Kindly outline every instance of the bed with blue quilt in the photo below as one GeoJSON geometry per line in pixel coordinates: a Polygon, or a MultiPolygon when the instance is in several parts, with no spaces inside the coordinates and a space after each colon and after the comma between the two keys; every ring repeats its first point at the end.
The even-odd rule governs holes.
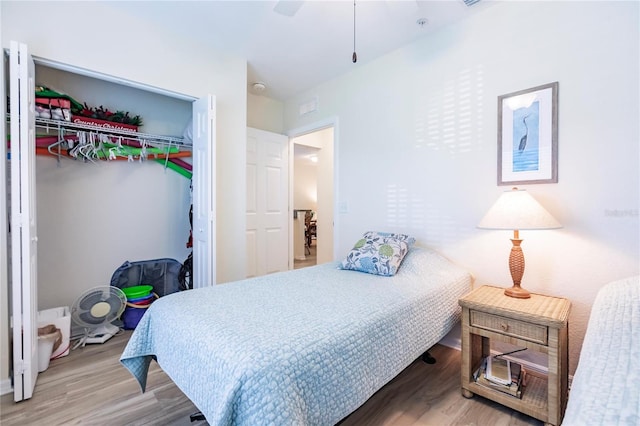
{"type": "Polygon", "coordinates": [[[594,301],[580,355],[579,362],[571,386],[567,407],[562,425],[567,426],[599,425],[606,426],[640,425],[640,276],[634,276],[606,284],[599,291],[594,301]]]}
{"type": "Polygon", "coordinates": [[[121,357],[121,362],[136,378],[144,392],[149,365],[154,360],[204,415],[210,425],[333,425],[352,413],[377,391],[448,333],[460,318],[458,299],[471,290],[472,278],[467,271],[431,249],[416,246],[410,249],[392,276],[341,269],[341,262],[336,262],[198,289],[171,294],[154,302],[136,327],[121,357]]]}

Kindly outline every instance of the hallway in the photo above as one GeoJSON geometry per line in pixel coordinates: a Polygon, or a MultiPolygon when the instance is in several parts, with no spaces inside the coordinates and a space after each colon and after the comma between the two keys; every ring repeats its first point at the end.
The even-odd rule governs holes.
{"type": "Polygon", "coordinates": [[[305,254],[306,260],[300,260],[294,259],[294,269],[298,269],[310,266],[313,266],[317,264],[317,252],[316,241],[317,240],[313,239],[310,247],[309,248],[310,254],[305,254]]]}

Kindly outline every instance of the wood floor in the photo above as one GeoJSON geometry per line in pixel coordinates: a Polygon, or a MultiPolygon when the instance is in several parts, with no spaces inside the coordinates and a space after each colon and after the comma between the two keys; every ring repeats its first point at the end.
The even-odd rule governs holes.
{"type": "MultiPolygon", "coordinates": [[[[28,400],[14,404],[12,395],[4,395],[1,399],[0,425],[4,426],[19,425],[110,425],[207,425],[204,421],[191,423],[188,416],[198,410],[161,370],[156,363],[152,361],[146,393],[142,394],[136,381],[119,362],[119,357],[131,332],[126,332],[101,345],[91,345],[72,351],[70,355],[51,362],[49,368],[39,376],[34,396],[28,400]]],[[[468,400],[461,396],[459,381],[460,351],[436,344],[431,352],[438,362],[432,366],[417,360],[356,411],[341,422],[339,426],[368,425],[440,425],[542,425],[539,421],[476,396],[468,400]]]]}
{"type": "Polygon", "coordinates": [[[317,249],[316,240],[313,240],[307,252],[305,248],[305,260],[294,259],[294,269],[298,269],[310,266],[313,266],[317,264],[317,249]]]}

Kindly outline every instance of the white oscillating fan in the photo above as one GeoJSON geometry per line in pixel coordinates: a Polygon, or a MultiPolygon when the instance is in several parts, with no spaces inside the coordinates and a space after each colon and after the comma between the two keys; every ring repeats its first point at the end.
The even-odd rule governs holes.
{"type": "Polygon", "coordinates": [[[71,315],[74,322],[84,328],[84,335],[73,348],[74,349],[81,345],[99,343],[103,343],[113,336],[119,331],[120,328],[110,323],[119,318],[126,306],[127,299],[122,290],[117,287],[111,286],[102,286],[90,289],[83,293],[74,303],[71,310],[71,315]]]}

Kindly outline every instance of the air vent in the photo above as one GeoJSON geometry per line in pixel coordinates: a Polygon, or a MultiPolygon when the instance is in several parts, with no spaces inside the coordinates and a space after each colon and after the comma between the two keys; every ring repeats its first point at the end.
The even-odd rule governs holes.
{"type": "Polygon", "coordinates": [[[465,4],[467,6],[471,6],[479,2],[481,0],[462,0],[465,4]]]}

